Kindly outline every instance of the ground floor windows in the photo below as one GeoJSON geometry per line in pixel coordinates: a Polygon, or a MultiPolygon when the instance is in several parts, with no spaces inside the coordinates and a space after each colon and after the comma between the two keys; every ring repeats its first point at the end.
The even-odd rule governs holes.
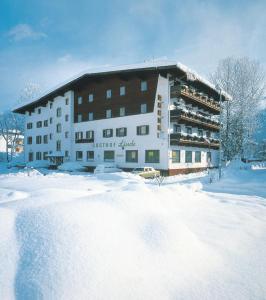
{"type": "Polygon", "coordinates": [[[207,157],[206,155],[207,161],[207,163],[210,163],[212,161],[212,157],[211,152],[207,152],[207,157]]]}
{"type": "Polygon", "coordinates": [[[172,163],[180,163],[180,150],[173,150],[172,153],[172,163]]]}
{"type": "Polygon", "coordinates": [[[104,151],[104,161],[107,162],[112,162],[114,161],[115,151],[104,151]]]}
{"type": "Polygon", "coordinates": [[[42,160],[42,153],[40,152],[36,152],[36,160],[42,160]]]}
{"type": "Polygon", "coordinates": [[[188,163],[192,163],[192,151],[185,151],[185,162],[188,163]]]}
{"type": "Polygon", "coordinates": [[[136,150],[126,150],[126,162],[132,162],[137,163],[138,161],[138,151],[136,150]]]}
{"type": "Polygon", "coordinates": [[[30,162],[34,160],[34,156],[33,152],[30,152],[28,155],[28,161],[30,162]]]}
{"type": "Polygon", "coordinates": [[[201,151],[195,151],[195,163],[200,163],[201,161],[201,151]]]}
{"type": "Polygon", "coordinates": [[[87,151],[87,161],[91,161],[94,160],[94,151],[87,151]]]}
{"type": "Polygon", "coordinates": [[[43,160],[48,160],[48,152],[43,152],[43,160]]]}
{"type": "Polygon", "coordinates": [[[148,163],[159,163],[160,161],[160,151],[158,150],[146,150],[145,153],[145,162],[148,163]]]}
{"type": "Polygon", "coordinates": [[[81,151],[76,151],[76,159],[77,161],[81,161],[83,158],[83,152],[81,151]]]}
{"type": "Polygon", "coordinates": [[[65,157],[68,158],[69,156],[69,151],[66,150],[65,153],[65,157]]]}
{"type": "Polygon", "coordinates": [[[59,139],[56,143],[56,151],[61,151],[61,142],[59,139]]]}

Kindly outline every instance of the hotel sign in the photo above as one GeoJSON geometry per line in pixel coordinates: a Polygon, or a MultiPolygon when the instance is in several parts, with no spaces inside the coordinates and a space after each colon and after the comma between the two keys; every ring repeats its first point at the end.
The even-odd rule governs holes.
{"type": "Polygon", "coordinates": [[[123,140],[122,141],[118,143],[119,142],[104,142],[94,143],[93,146],[95,148],[111,148],[118,147],[123,149],[127,147],[132,147],[136,146],[136,144],[134,140],[129,141],[123,140]]]}

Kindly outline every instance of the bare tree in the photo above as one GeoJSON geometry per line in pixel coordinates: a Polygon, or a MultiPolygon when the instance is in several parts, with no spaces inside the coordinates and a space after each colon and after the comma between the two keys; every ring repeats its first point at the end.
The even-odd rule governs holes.
{"type": "Polygon", "coordinates": [[[40,92],[40,85],[31,81],[29,81],[29,82],[25,84],[24,88],[22,89],[20,93],[20,97],[18,103],[18,104],[22,104],[28,102],[29,102],[38,96],[39,96],[40,92]]]}
{"type": "Polygon", "coordinates": [[[227,159],[230,159],[236,155],[244,156],[246,153],[245,151],[253,141],[253,136],[259,125],[258,119],[257,117],[260,110],[260,103],[266,89],[264,71],[260,63],[245,57],[243,58],[238,58],[228,57],[220,62],[215,73],[211,75],[211,79],[214,83],[219,85],[231,95],[233,99],[224,103],[223,108],[222,118],[224,126],[221,134],[224,153],[227,159]]]}
{"type": "Polygon", "coordinates": [[[8,111],[0,115],[0,134],[3,138],[5,140],[6,146],[6,160],[10,162],[13,158],[13,157],[17,143],[19,139],[19,136],[23,134],[24,128],[24,119],[22,116],[15,114],[10,111],[8,111]]]}

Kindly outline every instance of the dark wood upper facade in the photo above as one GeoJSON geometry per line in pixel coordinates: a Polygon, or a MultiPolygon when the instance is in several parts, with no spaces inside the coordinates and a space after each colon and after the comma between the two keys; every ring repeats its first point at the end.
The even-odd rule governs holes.
{"type": "MultiPolygon", "coordinates": [[[[126,101],[130,102],[130,114],[134,114],[137,113],[137,101],[148,100],[148,112],[153,107],[152,102],[154,98],[158,76],[159,74],[166,77],[170,73],[170,80],[178,80],[182,79],[183,82],[187,83],[186,72],[180,68],[175,64],[168,64],[160,66],[143,66],[134,68],[92,73],[85,73],[79,77],[55,89],[36,100],[28,104],[26,104],[14,110],[14,112],[23,114],[27,111],[32,112],[36,107],[45,106],[47,105],[48,101],[53,101],[56,96],[64,96],[64,93],[71,90],[75,92],[75,97],[79,94],[86,96],[86,94],[90,89],[95,90],[95,98],[94,105],[99,105],[97,109],[96,119],[104,116],[97,110],[100,109],[105,109],[103,101],[107,100],[105,94],[108,87],[113,89],[114,105],[120,105],[119,101],[122,100],[118,96],[120,85],[125,84],[128,93],[126,96],[126,101]],[[140,90],[139,85],[140,80],[146,78],[148,81],[148,91],[146,96],[139,93],[140,90]],[[99,104],[96,103],[98,99],[99,104]]],[[[188,83],[194,88],[208,95],[218,104],[219,100],[219,92],[213,88],[212,88],[200,80],[195,80],[188,83]]],[[[220,112],[215,107],[212,112],[220,112]]],[[[225,96],[222,96],[222,100],[225,101],[225,96]]],[[[209,105],[210,109],[215,106],[209,105]]],[[[87,106],[82,108],[85,108],[83,109],[87,110],[87,106]]],[[[75,111],[80,110],[75,107],[75,111]]]]}
{"type": "Polygon", "coordinates": [[[147,108],[146,113],[153,112],[157,85],[158,81],[158,72],[151,71],[143,73],[134,73],[121,76],[114,74],[108,75],[104,78],[89,78],[81,85],[74,89],[74,122],[78,122],[78,115],[82,115],[82,121],[89,121],[89,113],[93,113],[93,120],[106,119],[106,110],[111,110],[112,118],[120,116],[120,108],[124,108],[126,116],[140,114],[141,112],[141,104],[146,104],[147,108]],[[141,89],[141,82],[146,82],[147,86],[147,90],[143,91],[141,89]],[[124,87],[125,91],[125,95],[120,95],[120,87],[124,87]],[[108,99],[106,94],[109,89],[111,92],[111,97],[108,99]],[[89,102],[89,94],[93,95],[93,101],[89,102]],[[78,101],[79,97],[82,97],[82,103],[78,101]]]}

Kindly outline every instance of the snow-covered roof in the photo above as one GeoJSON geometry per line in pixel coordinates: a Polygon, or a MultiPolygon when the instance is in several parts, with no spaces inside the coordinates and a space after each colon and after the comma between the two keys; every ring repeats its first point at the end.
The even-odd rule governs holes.
{"type": "MultiPolygon", "coordinates": [[[[114,66],[107,66],[91,69],[86,70],[76,75],[64,82],[63,82],[49,90],[48,90],[43,93],[36,99],[32,100],[27,103],[25,103],[14,108],[14,112],[30,105],[36,103],[43,98],[49,96],[54,92],[86,76],[101,75],[113,73],[125,72],[129,72],[135,70],[169,69],[176,68],[180,70],[186,74],[187,80],[192,81],[198,81],[202,83],[219,94],[220,92],[213,84],[206,79],[199,75],[197,73],[181,63],[175,61],[169,60],[154,60],[156,61],[151,61],[135,64],[122,65],[114,66]]],[[[231,96],[221,89],[221,93],[226,99],[230,100],[231,96]]]]}

